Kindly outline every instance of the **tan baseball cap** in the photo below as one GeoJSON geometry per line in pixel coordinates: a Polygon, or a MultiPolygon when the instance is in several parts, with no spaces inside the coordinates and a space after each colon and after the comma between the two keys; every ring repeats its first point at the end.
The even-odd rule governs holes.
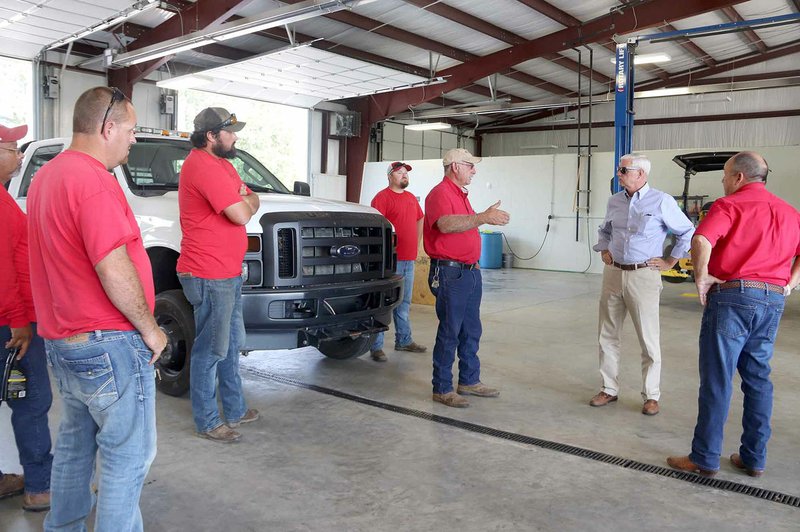
{"type": "Polygon", "coordinates": [[[456,148],[448,151],[444,154],[443,161],[443,166],[447,166],[453,163],[465,162],[475,164],[480,163],[482,159],[481,157],[477,157],[473,155],[467,150],[463,148],[456,148]]]}

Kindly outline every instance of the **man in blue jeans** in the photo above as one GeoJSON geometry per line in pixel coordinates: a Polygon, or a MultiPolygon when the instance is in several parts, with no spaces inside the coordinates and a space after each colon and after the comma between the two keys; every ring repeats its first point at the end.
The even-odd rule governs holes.
{"type": "MultiPolygon", "coordinates": [[[[10,180],[12,174],[19,169],[23,156],[16,143],[27,134],[27,125],[9,128],[0,124],[0,243],[0,347],[18,349],[19,366],[28,381],[25,398],[7,400],[12,411],[11,421],[24,476],[0,473],[0,499],[24,493],[23,509],[30,511],[48,510],[50,503],[50,478],[52,459],[48,412],[52,402],[52,393],[48,374],[43,339],[36,334],[36,319],[31,292],[29,272],[27,226],[25,215],[3,186],[10,180]]],[[[1,349],[0,367],[6,362],[6,351],[1,349]]]]}
{"type": "Polygon", "coordinates": [[[478,263],[480,257],[481,243],[478,227],[483,224],[506,225],[510,218],[508,213],[499,209],[499,201],[480,214],[476,214],[469,202],[467,188],[476,172],[475,165],[483,159],[462,148],[447,151],[443,158],[445,175],[441,183],[434,187],[426,198],[426,213],[423,231],[425,249],[431,259],[428,283],[436,299],[435,309],[439,322],[433,353],[432,400],[451,407],[468,407],[470,402],[460,395],[471,395],[481,397],[497,397],[499,391],[480,382],[480,361],[477,354],[481,335],[480,306],[482,295],[482,278],[478,263]],[[457,392],[453,388],[452,366],[457,353],[459,360],[459,371],[457,392]]]}
{"type": "Polygon", "coordinates": [[[41,336],[45,339],[48,361],[62,397],[62,416],[53,460],[51,480],[51,508],[43,526],[47,532],[84,530],[95,499],[91,486],[100,453],[95,531],[139,532],[144,528],[138,503],[145,478],[156,453],[155,378],[153,366],[168,341],[153,317],[155,295],[151,267],[136,219],[114,174],[108,171],[126,161],[135,137],[136,113],[130,101],[118,89],[95,87],[78,96],[73,113],[73,134],[71,146],[37,171],[28,195],[29,249],[33,297],[41,336]]]}
{"type": "Polygon", "coordinates": [[[260,417],[257,409],[248,409],[245,402],[239,370],[239,356],[245,340],[241,295],[242,281],[242,263],[247,246],[246,224],[259,208],[259,198],[242,181],[236,170],[228,160],[236,156],[236,133],[246,125],[224,108],[211,107],[203,110],[196,116],[191,141],[194,147],[181,168],[179,187],[180,223],[183,235],[177,269],[179,278],[188,301],[193,305],[196,328],[196,335],[190,358],[190,386],[193,415],[198,436],[222,443],[234,443],[242,437],[235,429],[242,424],[255,421],[260,417]],[[221,419],[216,399],[217,380],[225,421],[221,419]]]}
{"type": "Polygon", "coordinates": [[[700,333],[698,416],[690,455],[667,457],[667,463],[674,468],[713,477],[719,469],[724,427],[731,399],[733,373],[738,370],[744,395],[742,423],[743,430],[739,452],[730,455],[731,465],[753,477],[761,476],[765,469],[767,443],[771,434],[770,423],[773,400],[773,386],[770,380],[770,362],[786,296],[800,281],[800,215],[795,208],[765,189],[768,167],[764,158],[753,152],[740,152],[726,162],[722,181],[725,197],[716,201],[696,231],[692,243],[692,260],[700,302],[705,306],[700,333]]]}
{"type": "MultiPolygon", "coordinates": [[[[425,352],[427,347],[413,342],[409,315],[414,279],[414,270],[422,228],[423,214],[416,196],[405,190],[409,184],[408,172],[413,168],[404,162],[392,162],[387,169],[389,186],[381,191],[372,199],[371,206],[379,211],[393,224],[397,238],[396,250],[397,256],[397,264],[396,273],[404,277],[404,288],[402,300],[393,312],[395,331],[395,350],[417,353],[425,352]]],[[[372,359],[379,362],[385,362],[388,358],[383,350],[384,332],[377,334],[370,349],[372,359]]]]}

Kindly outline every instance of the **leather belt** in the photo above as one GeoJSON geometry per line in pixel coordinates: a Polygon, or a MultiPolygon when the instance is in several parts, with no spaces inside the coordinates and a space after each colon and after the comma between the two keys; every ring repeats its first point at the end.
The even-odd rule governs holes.
{"type": "Polygon", "coordinates": [[[715,285],[717,291],[745,288],[753,288],[763,290],[768,290],[772,292],[783,294],[784,292],[784,288],[780,286],[760,281],[746,280],[735,280],[715,285]]]}
{"type": "Polygon", "coordinates": [[[436,259],[431,259],[431,266],[445,266],[458,268],[463,270],[464,269],[471,270],[479,268],[479,263],[468,264],[456,261],[436,259]]]}
{"type": "Polygon", "coordinates": [[[622,264],[612,261],[612,265],[622,270],[635,270],[648,267],[647,263],[627,264],[622,264]]]}

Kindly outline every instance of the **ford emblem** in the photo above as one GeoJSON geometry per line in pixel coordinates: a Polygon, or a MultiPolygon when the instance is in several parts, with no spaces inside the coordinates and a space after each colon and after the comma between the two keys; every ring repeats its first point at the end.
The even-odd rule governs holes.
{"type": "Polygon", "coordinates": [[[358,245],[350,244],[339,246],[332,246],[330,249],[330,256],[335,257],[346,258],[355,257],[360,255],[360,249],[358,245]]]}

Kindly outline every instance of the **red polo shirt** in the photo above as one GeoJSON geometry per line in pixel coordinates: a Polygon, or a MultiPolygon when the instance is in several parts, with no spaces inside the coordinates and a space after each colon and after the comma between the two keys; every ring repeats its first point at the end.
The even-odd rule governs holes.
{"type": "Polygon", "coordinates": [[[423,238],[425,251],[431,258],[456,261],[469,264],[478,262],[481,250],[481,241],[477,227],[464,232],[456,233],[442,233],[435,224],[441,217],[449,215],[474,215],[475,213],[469,202],[466,192],[450,179],[445,177],[442,182],[432,189],[425,200],[425,219],[423,227],[423,238]]]}
{"type": "Polygon", "coordinates": [[[397,260],[402,261],[411,261],[416,260],[418,252],[418,236],[417,229],[418,221],[423,217],[423,213],[415,196],[407,191],[395,192],[388,187],[378,193],[371,202],[371,206],[377,209],[393,224],[397,237],[397,260]]]}
{"type": "Polygon", "coordinates": [[[177,271],[206,279],[224,279],[240,276],[242,269],[242,263],[247,246],[247,236],[245,227],[231,222],[223,212],[228,207],[242,201],[239,191],[242,184],[240,176],[229,161],[194,148],[185,161],[180,171],[179,192],[180,221],[182,232],[181,252],[177,264],[177,271]]]}
{"type": "Polygon", "coordinates": [[[123,245],[137,273],[150,311],[154,309],[154,286],[150,261],[144,248],[140,230],[133,213],[117,180],[98,160],[83,152],[66,150],[42,167],[33,181],[28,196],[28,219],[31,284],[37,312],[39,334],[46,339],[59,339],[94,330],[134,330],[133,324],[109,300],[94,267],[112,251],[123,245]]]}
{"type": "Polygon", "coordinates": [[[25,215],[4,187],[0,186],[0,326],[7,325],[14,328],[21,328],[36,320],[31,293],[28,259],[27,225],[25,215]]]}
{"type": "Polygon", "coordinates": [[[726,281],[736,279],[755,280],[784,286],[788,283],[793,258],[800,255],[800,213],[793,207],[767,190],[764,183],[757,182],[744,185],[732,194],[716,200],[708,214],[696,229],[695,234],[704,235],[714,247],[709,262],[709,274],[726,281]]]}

